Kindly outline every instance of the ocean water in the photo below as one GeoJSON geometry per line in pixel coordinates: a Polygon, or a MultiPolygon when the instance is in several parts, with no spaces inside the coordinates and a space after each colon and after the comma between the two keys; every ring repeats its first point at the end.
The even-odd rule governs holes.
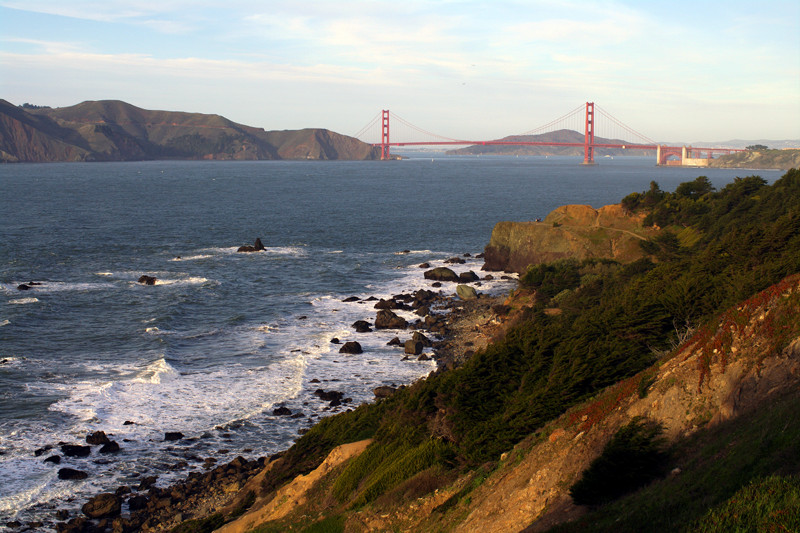
{"type": "MultiPolygon", "coordinates": [[[[717,187],[755,172],[711,169],[657,168],[649,157],[603,159],[598,166],[583,167],[578,158],[506,157],[447,157],[417,154],[398,162],[166,162],[0,165],[0,529],[9,520],[42,520],[52,526],[55,509],[75,510],[92,494],[125,485],[136,486],[142,476],[158,475],[160,487],[203,467],[197,458],[261,457],[287,448],[302,430],[322,417],[372,399],[376,385],[410,383],[436,368],[431,361],[401,361],[401,352],[385,345],[400,330],[356,334],[350,325],[361,318],[373,322],[376,312],[368,302],[342,302],[349,296],[381,298],[430,286],[418,265],[424,261],[436,266],[451,256],[481,252],[498,220],[532,220],[567,202],[599,206],[617,202],[629,192],[646,190],[654,179],[665,191],[703,174],[717,187]],[[58,467],[43,460],[59,452],[58,442],[83,444],[88,433],[102,429],[123,448],[117,455],[64,458],[58,467]],[[317,388],[342,391],[353,403],[331,408],[312,394],[317,388]],[[360,341],[365,354],[340,355],[331,338],[360,341]],[[65,466],[89,472],[85,481],[59,481],[56,472],[65,466]],[[243,255],[235,250],[259,237],[267,250],[243,255]],[[278,404],[303,415],[297,418],[272,416],[278,404]],[[184,440],[164,443],[166,431],[182,431],[184,440]],[[153,287],[136,283],[143,273],[159,279],[153,287]],[[20,291],[18,285],[37,281],[32,290],[20,291]],[[181,460],[188,466],[170,469],[181,460]]],[[[513,281],[482,282],[481,292],[507,293],[513,281]]],[[[481,261],[470,257],[457,271],[480,270],[481,261]]],[[[757,171],[771,183],[781,172],[757,171]]]]}

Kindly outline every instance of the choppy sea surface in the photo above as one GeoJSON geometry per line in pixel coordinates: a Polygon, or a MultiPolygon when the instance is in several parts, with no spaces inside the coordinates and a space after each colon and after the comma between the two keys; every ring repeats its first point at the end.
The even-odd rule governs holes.
{"type": "MultiPolygon", "coordinates": [[[[162,162],[0,165],[0,522],[40,520],[52,526],[56,509],[76,510],[92,494],[125,485],[136,486],[142,476],[158,475],[161,487],[203,467],[194,457],[257,458],[286,448],[316,419],[371,399],[377,385],[410,383],[436,367],[431,361],[401,361],[402,354],[385,343],[401,331],[354,333],[352,322],[375,319],[371,302],[342,302],[349,296],[381,298],[430,286],[418,265],[427,261],[435,267],[451,256],[481,252],[498,220],[533,220],[566,203],[606,206],[631,192],[647,190],[654,179],[665,191],[704,174],[719,188],[739,176],[758,174],[772,183],[781,172],[655,167],[651,158],[609,158],[590,168],[570,157],[448,157],[417,154],[398,162],[162,162]],[[88,458],[63,458],[59,466],[43,460],[60,453],[58,442],[85,444],[85,436],[99,429],[105,432],[123,448],[116,455],[100,455],[96,446],[88,458]],[[341,391],[354,402],[333,408],[312,394],[318,388],[341,391]],[[332,338],[361,342],[364,355],[341,355],[332,338]],[[87,471],[85,481],[61,481],[56,474],[62,466],[87,471]],[[235,250],[259,237],[267,250],[243,255],[235,250]],[[271,414],[278,404],[304,416],[295,419],[271,414]],[[165,432],[180,431],[186,438],[176,442],[163,442],[165,432]],[[153,287],[136,283],[145,274],[159,279],[153,287]],[[20,291],[18,285],[36,281],[30,290],[20,291]],[[181,460],[186,468],[169,469],[181,460]]],[[[513,281],[482,282],[480,292],[508,292],[513,281]]],[[[481,261],[470,257],[457,271],[480,270],[481,261]]]]}

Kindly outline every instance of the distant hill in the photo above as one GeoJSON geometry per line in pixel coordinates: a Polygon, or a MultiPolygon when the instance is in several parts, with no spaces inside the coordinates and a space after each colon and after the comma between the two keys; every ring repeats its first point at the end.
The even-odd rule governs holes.
{"type": "Polygon", "coordinates": [[[772,169],[778,169],[787,170],[791,168],[800,168],[800,149],[774,149],[770,150],[754,150],[724,155],[710,161],[710,166],[722,168],[772,169]]]}
{"type": "MultiPolygon", "coordinates": [[[[467,147],[446,152],[453,155],[542,155],[583,156],[583,147],[536,146],[514,145],[473,145],[467,147]]],[[[534,135],[517,135],[509,136],[496,140],[507,142],[541,142],[584,143],[584,134],[573,130],[563,129],[557,131],[534,135]]],[[[596,149],[595,156],[601,156],[638,155],[655,156],[655,150],[596,149]]],[[[630,141],[618,139],[610,139],[595,137],[595,142],[613,144],[635,144],[630,141]]]]}
{"type": "Polygon", "coordinates": [[[379,150],[356,139],[322,129],[307,129],[292,131],[269,131],[236,123],[218,115],[146,110],[121,101],[89,101],[66,108],[34,108],[30,106],[19,107],[0,99],[0,162],[127,161],[165,159],[250,160],[305,159],[345,159],[358,160],[379,158],[379,150]]]}

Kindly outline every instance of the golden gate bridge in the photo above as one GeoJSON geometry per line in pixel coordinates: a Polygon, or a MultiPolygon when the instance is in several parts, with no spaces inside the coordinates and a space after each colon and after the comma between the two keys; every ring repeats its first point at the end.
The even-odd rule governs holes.
{"type": "Polygon", "coordinates": [[[390,147],[427,146],[454,146],[458,145],[481,146],[505,145],[518,146],[582,147],[584,155],[583,164],[593,165],[596,149],[648,150],[656,152],[657,165],[707,166],[715,154],[727,154],[745,150],[721,147],[717,148],[682,146],[670,146],[657,143],[621,122],[592,102],[587,102],[562,116],[542,126],[517,135],[495,140],[472,140],[452,138],[433,133],[418,127],[388,110],[383,110],[353,137],[380,148],[382,160],[392,159],[390,147]],[[579,132],[583,130],[582,142],[576,139],[559,141],[549,140],[532,140],[534,136],[555,132],[579,132]],[[602,137],[595,134],[598,117],[603,126],[602,137]],[[622,140],[622,136],[633,140],[622,140]]]}

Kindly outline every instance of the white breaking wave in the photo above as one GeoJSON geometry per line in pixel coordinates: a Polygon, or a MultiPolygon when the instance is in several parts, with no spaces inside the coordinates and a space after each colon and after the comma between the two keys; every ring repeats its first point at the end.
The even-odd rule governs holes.
{"type": "Polygon", "coordinates": [[[34,303],[39,302],[39,299],[34,297],[26,297],[28,298],[13,299],[8,302],[10,304],[21,305],[34,303]]]}

